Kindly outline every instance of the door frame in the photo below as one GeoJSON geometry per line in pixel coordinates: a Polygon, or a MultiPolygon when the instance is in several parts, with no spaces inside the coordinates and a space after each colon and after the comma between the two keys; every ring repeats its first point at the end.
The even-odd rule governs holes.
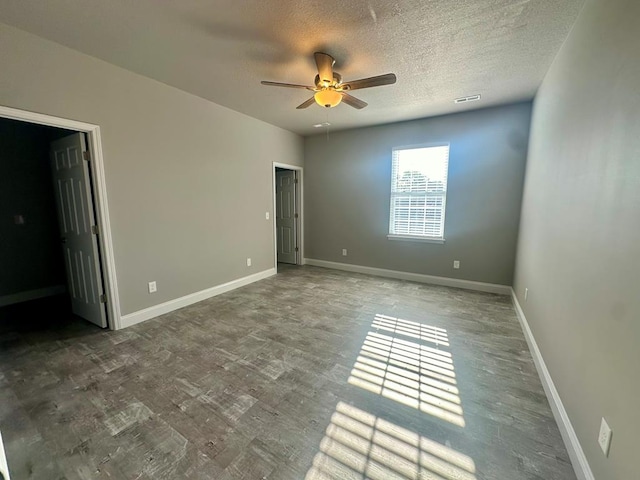
{"type": "Polygon", "coordinates": [[[304,224],[303,220],[304,216],[304,204],[303,200],[304,196],[303,167],[287,164],[277,162],[273,162],[272,173],[273,218],[274,244],[274,267],[277,272],[277,252],[278,248],[276,218],[276,169],[279,168],[295,171],[298,182],[296,190],[295,201],[298,217],[296,221],[296,239],[298,250],[296,257],[296,265],[304,265],[304,224]]]}
{"type": "Polygon", "coordinates": [[[117,330],[121,328],[121,316],[116,274],[115,262],[108,206],[106,182],[100,130],[98,125],[91,124],[49,115],[17,109],[0,105],[0,117],[30,123],[67,129],[86,133],[88,138],[88,147],[92,165],[90,169],[91,175],[91,187],[97,222],[100,234],[98,236],[99,252],[102,274],[102,279],[107,299],[106,304],[108,329],[117,330]]]}

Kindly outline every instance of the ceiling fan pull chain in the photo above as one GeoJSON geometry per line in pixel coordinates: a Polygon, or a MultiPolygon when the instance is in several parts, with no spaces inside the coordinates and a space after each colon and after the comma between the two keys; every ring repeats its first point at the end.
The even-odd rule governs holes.
{"type": "Polygon", "coordinates": [[[329,140],[329,128],[330,124],[329,119],[329,115],[330,109],[326,109],[326,123],[325,121],[326,129],[326,137],[327,143],[329,140]]]}

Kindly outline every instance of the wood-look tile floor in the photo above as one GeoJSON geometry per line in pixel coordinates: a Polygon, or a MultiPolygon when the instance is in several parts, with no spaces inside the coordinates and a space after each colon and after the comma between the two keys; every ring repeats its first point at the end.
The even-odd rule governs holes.
{"type": "Polygon", "coordinates": [[[121,331],[103,331],[51,308],[37,310],[40,329],[25,320],[34,315],[33,307],[8,307],[0,312],[0,424],[13,479],[242,479],[297,480],[306,479],[561,480],[575,478],[509,297],[346,273],[315,267],[282,267],[276,276],[121,331]]]}

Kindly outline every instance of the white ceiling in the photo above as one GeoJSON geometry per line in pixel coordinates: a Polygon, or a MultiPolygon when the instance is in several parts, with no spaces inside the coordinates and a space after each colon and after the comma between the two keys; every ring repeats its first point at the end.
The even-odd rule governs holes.
{"type": "Polygon", "coordinates": [[[399,121],[482,107],[532,98],[577,16],[582,0],[273,0],[0,0],[0,21],[25,30],[267,122],[304,135],[319,132],[311,125],[329,120],[332,130],[399,121]],[[397,84],[352,92],[370,105],[360,111],[343,104],[328,111],[315,105],[303,111],[294,108],[311,96],[308,91],[261,86],[260,79],[311,85],[316,72],[312,54],[319,49],[336,57],[335,68],[346,81],[392,72],[398,76],[397,84]],[[466,105],[454,105],[453,98],[481,93],[481,101],[466,105]]]}

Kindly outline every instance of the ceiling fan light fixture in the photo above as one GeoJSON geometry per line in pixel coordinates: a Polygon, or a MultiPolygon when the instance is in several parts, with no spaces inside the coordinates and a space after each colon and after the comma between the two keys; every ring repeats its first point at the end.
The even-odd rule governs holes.
{"type": "Polygon", "coordinates": [[[338,92],[332,89],[324,89],[315,93],[314,98],[317,104],[323,107],[330,108],[337,106],[342,100],[342,95],[338,92]]]}
{"type": "Polygon", "coordinates": [[[262,85],[310,90],[314,92],[313,97],[309,98],[295,108],[299,110],[305,109],[316,103],[323,108],[332,108],[342,103],[359,110],[367,106],[366,102],[350,95],[347,91],[355,90],[394,84],[396,80],[396,75],[391,73],[342,83],[342,75],[332,70],[335,60],[331,55],[321,52],[315,52],[314,57],[318,72],[314,80],[314,86],[268,81],[262,81],[262,85]]]}

